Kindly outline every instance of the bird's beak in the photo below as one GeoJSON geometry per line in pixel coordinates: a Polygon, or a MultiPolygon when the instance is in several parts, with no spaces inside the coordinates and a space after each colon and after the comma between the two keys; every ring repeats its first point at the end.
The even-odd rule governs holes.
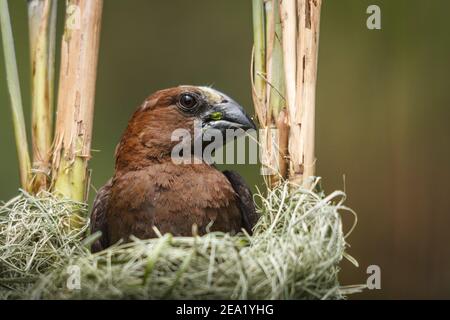
{"type": "Polygon", "coordinates": [[[252,120],[246,113],[242,106],[234,101],[228,99],[212,106],[201,115],[202,123],[204,130],[213,129],[219,130],[223,132],[228,129],[241,129],[245,131],[251,129],[256,130],[256,125],[252,120]]]}

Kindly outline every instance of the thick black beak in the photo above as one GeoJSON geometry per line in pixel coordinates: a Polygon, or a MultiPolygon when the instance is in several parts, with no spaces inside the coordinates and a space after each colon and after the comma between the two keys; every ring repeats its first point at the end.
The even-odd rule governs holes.
{"type": "Polygon", "coordinates": [[[201,115],[203,127],[205,129],[214,129],[222,131],[229,129],[241,129],[245,131],[251,129],[256,130],[256,125],[252,120],[246,113],[242,106],[234,101],[228,99],[212,106],[201,115]]]}

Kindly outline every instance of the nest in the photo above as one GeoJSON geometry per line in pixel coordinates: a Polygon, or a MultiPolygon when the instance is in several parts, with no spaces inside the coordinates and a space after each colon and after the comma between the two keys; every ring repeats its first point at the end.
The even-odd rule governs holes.
{"type": "Polygon", "coordinates": [[[23,192],[17,197],[0,207],[0,299],[342,299],[346,295],[361,290],[360,286],[341,287],[338,280],[339,264],[344,257],[357,264],[345,251],[347,246],[340,213],[353,211],[343,205],[345,193],[335,192],[327,196],[285,183],[264,196],[257,194],[261,216],[252,236],[245,234],[234,236],[222,233],[210,233],[204,236],[174,237],[169,234],[163,235],[156,239],[143,240],[135,239],[129,243],[116,245],[100,253],[92,254],[87,250],[94,237],[85,237],[88,227],[88,220],[83,221],[84,228],[72,232],[65,224],[77,211],[81,220],[88,209],[82,204],[60,199],[44,192],[35,197],[23,192]],[[70,285],[75,279],[75,286],[70,285]]]}

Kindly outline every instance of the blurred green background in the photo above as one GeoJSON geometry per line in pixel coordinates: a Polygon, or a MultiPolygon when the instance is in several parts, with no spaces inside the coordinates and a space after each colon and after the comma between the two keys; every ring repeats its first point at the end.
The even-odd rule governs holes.
{"type": "MultiPolygon", "coordinates": [[[[418,0],[324,0],[321,30],[317,115],[317,142],[318,174],[322,177],[326,192],[345,188],[348,194],[348,204],[358,212],[359,224],[349,239],[349,253],[359,261],[360,266],[357,270],[347,262],[342,263],[341,284],[366,283],[368,265],[380,265],[382,274],[382,289],[363,293],[351,298],[450,298],[450,196],[449,192],[450,174],[450,49],[449,0],[422,1],[418,0]],[[366,9],[371,4],[378,4],[382,11],[382,31],[371,31],[366,28],[366,9]]],[[[146,96],[158,89],[184,84],[211,85],[229,94],[252,111],[249,77],[249,66],[252,42],[251,0],[183,0],[159,1],[137,0],[121,1],[105,0],[95,116],[93,148],[100,151],[92,154],[93,186],[100,187],[112,174],[114,149],[130,115],[146,96]]],[[[0,144],[1,148],[0,185],[0,199],[7,200],[15,195],[19,185],[3,58],[0,63],[0,144]]],[[[26,0],[12,0],[10,4],[26,113],[29,121],[29,68],[26,0]]],[[[251,184],[261,184],[257,166],[241,166],[237,168],[251,184]]],[[[63,4],[60,0],[59,29],[62,33],[63,4]]]]}

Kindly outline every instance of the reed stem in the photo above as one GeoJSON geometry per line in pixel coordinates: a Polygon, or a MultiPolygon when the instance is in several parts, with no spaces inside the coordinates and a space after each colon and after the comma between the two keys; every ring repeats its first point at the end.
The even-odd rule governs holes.
{"type": "Polygon", "coordinates": [[[253,0],[253,22],[254,44],[254,48],[252,77],[254,82],[254,86],[253,95],[259,122],[263,126],[266,122],[266,112],[265,108],[266,94],[265,83],[266,65],[265,28],[264,0],[253,0]]]}
{"type": "Polygon", "coordinates": [[[53,107],[54,81],[55,45],[56,21],[56,14],[57,0],[29,0],[28,5],[29,25],[32,77],[32,131],[33,153],[33,170],[35,174],[33,178],[33,190],[36,192],[47,189],[51,166],[50,161],[51,151],[53,107]]]}
{"type": "Polygon", "coordinates": [[[267,0],[254,3],[254,16],[255,48],[253,77],[254,81],[254,103],[261,127],[262,161],[262,173],[268,180],[268,184],[273,187],[283,179],[287,177],[287,142],[289,129],[285,109],[286,104],[285,99],[285,85],[283,61],[283,55],[281,39],[281,26],[278,0],[267,0]],[[258,48],[262,47],[266,52],[260,56],[266,59],[264,63],[258,68],[258,48]],[[263,5],[263,16],[261,19],[259,14],[261,9],[259,5],[263,5]],[[257,79],[262,80],[262,90],[258,86],[257,79]],[[264,30],[264,38],[261,37],[262,30],[264,30]],[[258,41],[265,41],[261,46],[258,41]]]}
{"type": "Polygon", "coordinates": [[[297,184],[302,184],[306,187],[310,187],[311,178],[315,175],[315,103],[317,72],[319,31],[320,20],[321,0],[253,0],[254,55],[253,59],[254,65],[252,77],[253,81],[253,95],[256,113],[262,129],[262,158],[263,174],[269,177],[269,185],[273,187],[282,180],[287,179],[297,184]],[[260,61],[265,57],[265,62],[260,61]]]}
{"type": "Polygon", "coordinates": [[[290,153],[292,158],[291,163],[291,180],[302,183],[306,187],[310,187],[316,172],[315,141],[315,116],[316,90],[318,62],[320,24],[320,17],[322,0],[297,0],[298,12],[297,21],[299,34],[297,38],[297,73],[296,96],[296,108],[292,115],[291,121],[290,153]]]}
{"type": "Polygon", "coordinates": [[[64,197],[77,201],[85,201],[87,196],[87,186],[89,178],[87,167],[90,157],[95,91],[96,75],[99,47],[100,32],[103,2],[102,0],[68,0],[66,10],[65,31],[63,36],[57,115],[53,156],[54,190],[64,197]]]}
{"type": "Polygon", "coordinates": [[[26,132],[21,93],[18,71],[13,36],[12,29],[7,0],[0,0],[0,24],[3,43],[3,48],[5,59],[5,63],[8,89],[11,103],[14,131],[18,156],[20,180],[22,188],[28,191],[30,190],[31,171],[30,158],[28,148],[28,144],[26,132]]]}

